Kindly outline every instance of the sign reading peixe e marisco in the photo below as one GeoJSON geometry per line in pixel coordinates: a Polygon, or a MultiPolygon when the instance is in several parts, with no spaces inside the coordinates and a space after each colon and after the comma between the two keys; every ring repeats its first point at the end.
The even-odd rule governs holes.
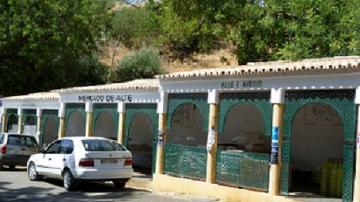
{"type": "Polygon", "coordinates": [[[78,100],[81,102],[91,102],[102,103],[104,102],[109,103],[126,102],[132,102],[133,96],[130,94],[126,94],[124,95],[80,95],[78,96],[78,100]]]}
{"type": "Polygon", "coordinates": [[[225,81],[221,82],[221,89],[226,89],[243,88],[255,88],[262,87],[262,80],[245,80],[241,81],[237,80],[235,81],[225,81]]]}

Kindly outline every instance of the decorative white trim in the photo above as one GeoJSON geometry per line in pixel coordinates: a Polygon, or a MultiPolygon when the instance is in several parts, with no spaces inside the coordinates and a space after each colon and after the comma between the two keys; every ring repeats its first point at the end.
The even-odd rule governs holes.
{"type": "Polygon", "coordinates": [[[356,104],[360,104],[360,86],[356,88],[355,94],[355,98],[354,103],[356,104]]]}
{"type": "Polygon", "coordinates": [[[20,101],[16,100],[12,101],[8,100],[3,100],[3,107],[6,108],[18,108],[20,107],[24,109],[35,109],[39,108],[44,109],[58,109],[59,107],[59,101],[57,100],[50,100],[28,101],[24,100],[20,101]]]}
{"type": "Polygon", "coordinates": [[[304,90],[327,89],[354,89],[360,85],[360,72],[356,72],[354,73],[345,73],[333,75],[334,74],[312,75],[284,76],[264,77],[251,77],[245,78],[227,77],[223,77],[208,79],[178,80],[175,81],[171,80],[166,80],[160,81],[160,85],[165,92],[172,93],[203,93],[216,88],[220,92],[232,92],[255,91],[269,91],[273,88],[277,89],[282,88],[288,90],[304,90]]]}
{"type": "Polygon", "coordinates": [[[208,93],[208,104],[218,104],[219,102],[219,92],[215,89],[211,89],[213,90],[209,90],[208,93]]]}
{"type": "Polygon", "coordinates": [[[158,102],[157,107],[157,113],[161,114],[162,113],[167,113],[168,96],[168,94],[166,92],[162,91],[160,93],[160,102],[158,102]]]}
{"type": "Polygon", "coordinates": [[[281,88],[277,89],[273,89],[275,88],[271,89],[271,95],[270,102],[273,104],[284,104],[285,102],[285,90],[281,88]]]}
{"type": "Polygon", "coordinates": [[[88,93],[74,93],[60,94],[60,101],[68,103],[84,103],[88,102],[95,103],[117,103],[121,102],[126,103],[155,103],[159,102],[159,95],[158,91],[149,91],[128,90],[124,91],[100,91],[88,93]]]}
{"type": "Polygon", "coordinates": [[[38,117],[42,116],[42,109],[41,108],[37,108],[36,111],[36,116],[38,117]]]}
{"type": "Polygon", "coordinates": [[[61,118],[65,117],[66,103],[62,102],[61,101],[58,113],[58,117],[61,118]]]}
{"type": "Polygon", "coordinates": [[[19,107],[18,109],[17,107],[17,114],[18,116],[22,116],[23,114],[23,109],[19,107]]]}
{"type": "Polygon", "coordinates": [[[120,113],[124,113],[126,108],[125,103],[121,102],[120,101],[117,105],[117,112],[120,113]]]}
{"type": "Polygon", "coordinates": [[[93,103],[87,102],[85,104],[85,111],[88,112],[93,112],[93,103]]]}

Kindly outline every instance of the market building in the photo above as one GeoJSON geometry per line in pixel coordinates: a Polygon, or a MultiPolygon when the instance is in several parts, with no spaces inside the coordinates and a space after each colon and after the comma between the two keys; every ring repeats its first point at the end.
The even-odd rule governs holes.
{"type": "MultiPolygon", "coordinates": [[[[273,195],[287,195],[291,192],[312,192],[331,197],[342,197],[344,201],[352,201],[353,194],[358,202],[358,178],[354,177],[355,167],[356,139],[358,106],[360,102],[360,57],[335,57],[333,58],[311,59],[295,62],[277,61],[279,62],[252,63],[242,66],[190,71],[158,76],[162,94],[166,99],[159,111],[162,115],[165,128],[159,128],[159,131],[166,131],[166,141],[158,146],[164,158],[159,158],[158,172],[154,180],[160,186],[166,182],[176,181],[171,189],[176,189],[176,184],[186,185],[172,176],[192,179],[267,192],[273,195]]],[[[188,185],[193,189],[202,184],[188,185]]]]}
{"type": "Polygon", "coordinates": [[[47,92],[42,93],[35,93],[26,95],[18,96],[7,97],[2,99],[2,107],[0,111],[2,116],[1,132],[9,132],[26,134],[35,136],[40,145],[46,145],[53,141],[57,139],[58,127],[58,119],[59,97],[57,93],[47,92]]]}
{"type": "MultiPolygon", "coordinates": [[[[57,103],[53,109],[58,111],[58,137],[75,136],[104,136],[118,141],[128,147],[133,154],[135,167],[147,168],[153,175],[153,184],[161,190],[200,194],[231,199],[248,200],[254,197],[258,200],[272,196],[281,195],[285,196],[291,193],[308,192],[330,197],[341,198],[345,201],[360,201],[360,147],[357,134],[359,130],[360,78],[360,57],[356,56],[304,60],[292,62],[286,61],[251,63],[242,66],[206,69],[160,75],[155,79],[145,79],[121,83],[53,90],[50,94],[57,94],[57,100],[45,99],[37,102],[57,103]]],[[[10,97],[3,100],[3,123],[5,131],[25,131],[16,124],[24,121],[23,114],[34,114],[40,107],[44,116],[45,103],[40,106],[33,103],[33,99],[15,99],[10,97]]]]}
{"type": "Polygon", "coordinates": [[[53,92],[59,93],[60,101],[59,117],[60,121],[59,138],[71,136],[100,136],[109,138],[117,141],[125,145],[133,153],[133,166],[140,169],[145,172],[152,173],[155,169],[156,146],[157,138],[158,118],[156,110],[159,99],[158,89],[160,83],[155,79],[144,79],[121,83],[109,84],[94,86],[78,87],[55,90],[53,92]]]}

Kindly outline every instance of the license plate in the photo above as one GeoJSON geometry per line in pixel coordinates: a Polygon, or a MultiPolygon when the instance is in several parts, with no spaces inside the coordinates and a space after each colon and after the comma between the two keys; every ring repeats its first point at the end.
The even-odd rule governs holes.
{"type": "Polygon", "coordinates": [[[115,159],[101,159],[100,162],[102,164],[115,164],[119,162],[115,159]]]}

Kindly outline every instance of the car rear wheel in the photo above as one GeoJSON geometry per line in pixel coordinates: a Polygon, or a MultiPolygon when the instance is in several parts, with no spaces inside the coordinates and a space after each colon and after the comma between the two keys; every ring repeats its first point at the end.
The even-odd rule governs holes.
{"type": "Polygon", "coordinates": [[[35,164],[32,161],[29,165],[28,170],[28,176],[31,181],[35,181],[40,179],[40,175],[37,173],[35,164]]]}
{"type": "Polygon", "coordinates": [[[113,180],[113,183],[116,188],[123,189],[125,186],[126,182],[125,181],[117,180],[113,180]]]}
{"type": "Polygon", "coordinates": [[[63,177],[63,181],[64,187],[66,190],[71,191],[76,189],[78,185],[78,181],[74,178],[69,170],[65,170],[67,171],[64,171],[63,177]]]}

